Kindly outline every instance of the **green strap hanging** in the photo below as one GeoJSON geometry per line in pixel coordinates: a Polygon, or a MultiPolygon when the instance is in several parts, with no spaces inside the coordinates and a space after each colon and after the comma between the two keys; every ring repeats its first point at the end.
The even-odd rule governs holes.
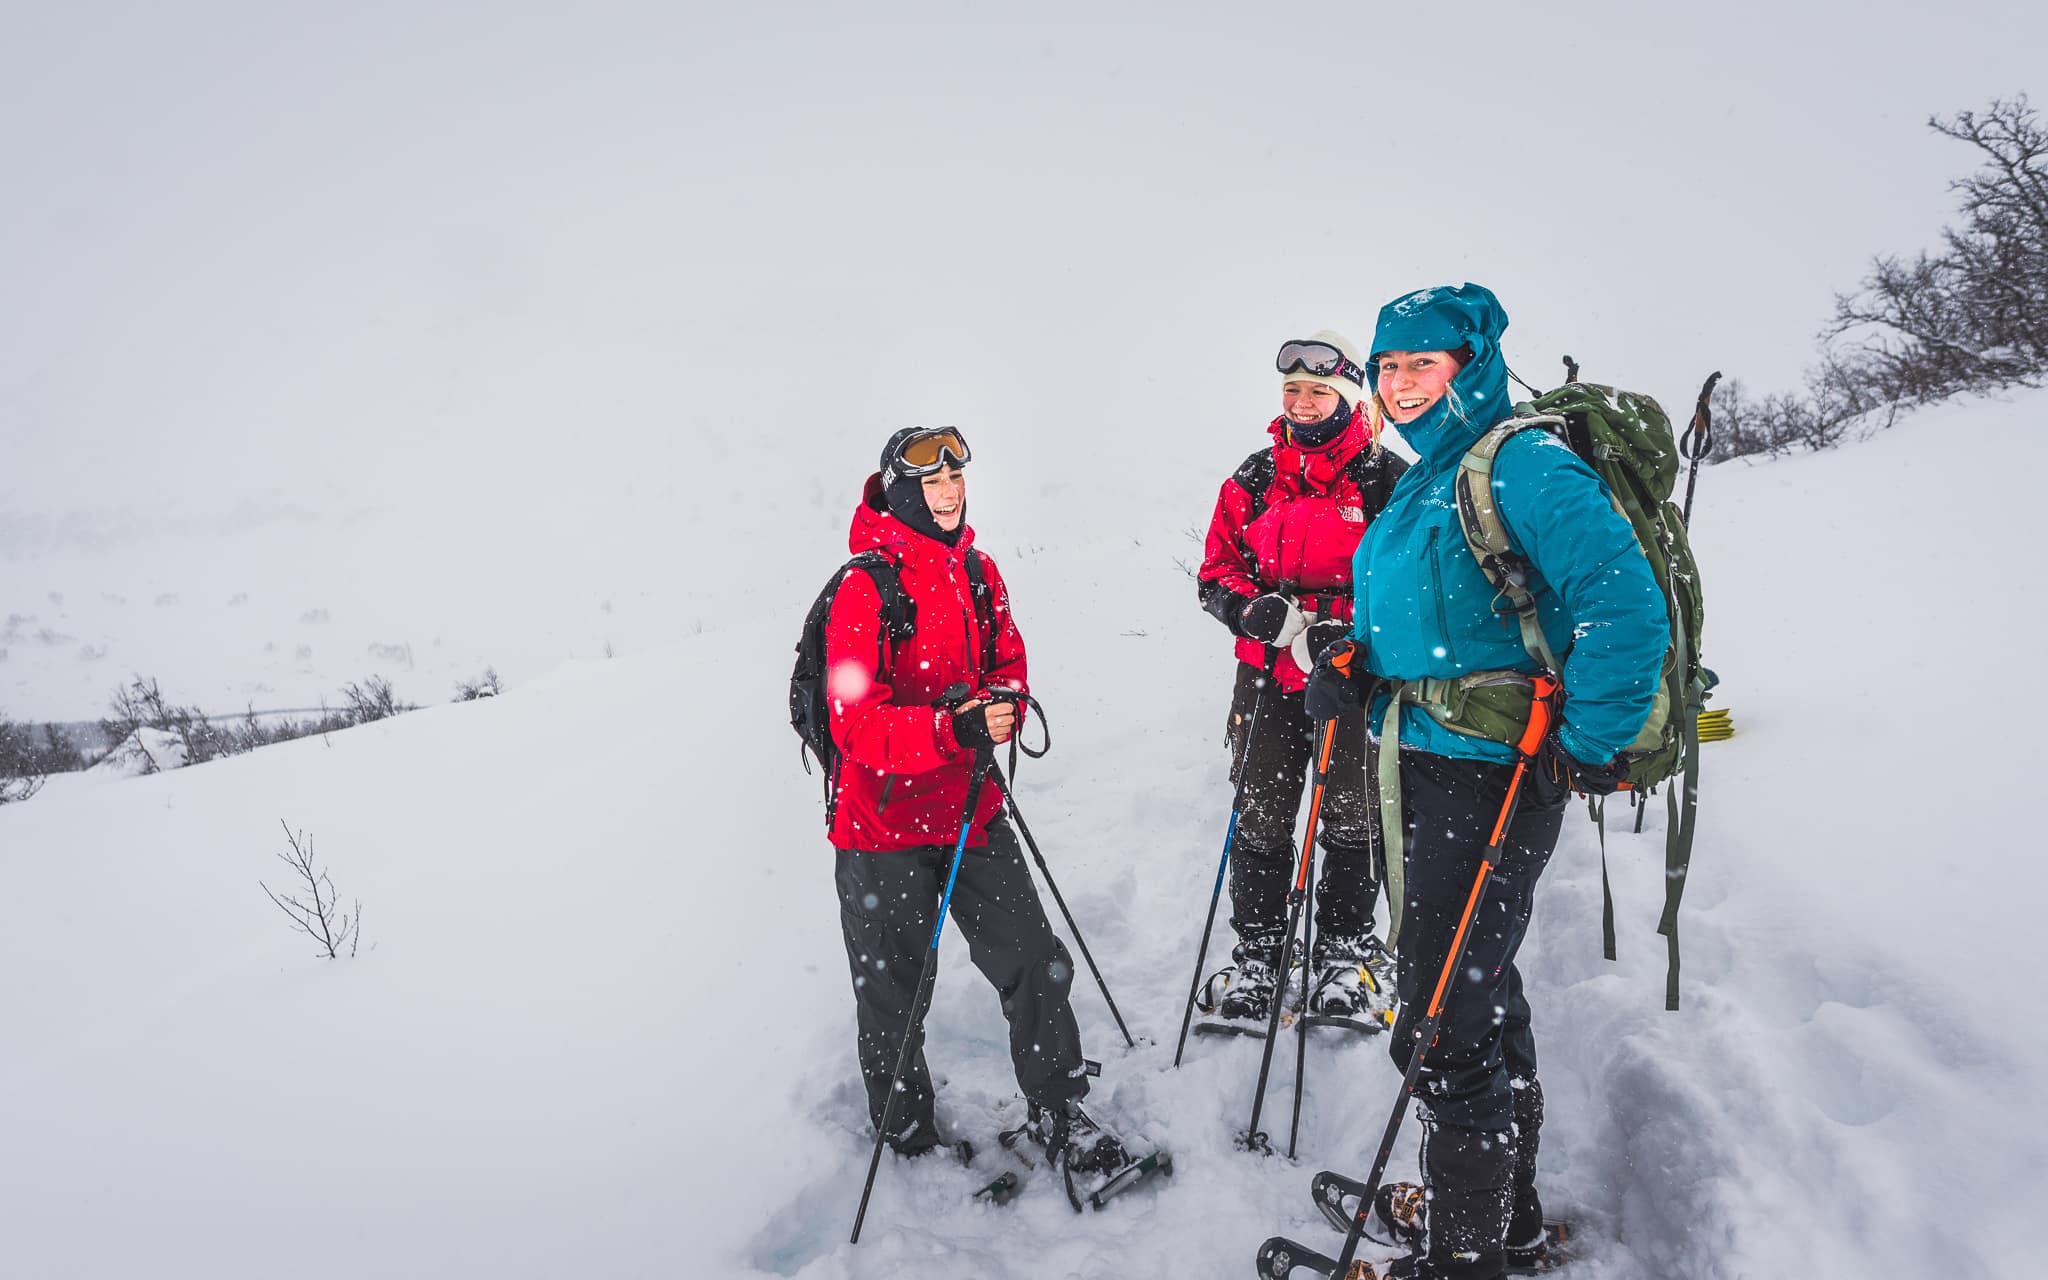
{"type": "Polygon", "coordinates": [[[1386,880],[1391,926],[1385,943],[1390,950],[1396,947],[1402,925],[1405,896],[1405,826],[1399,774],[1400,737],[1399,722],[1407,682],[1390,682],[1387,687],[1390,697],[1381,730],[1378,758],[1377,789],[1386,866],[1386,880]]]}

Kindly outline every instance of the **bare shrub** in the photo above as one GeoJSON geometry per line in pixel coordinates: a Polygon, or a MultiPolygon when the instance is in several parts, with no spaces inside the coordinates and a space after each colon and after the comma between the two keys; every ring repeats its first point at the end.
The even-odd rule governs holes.
{"type": "Polygon", "coordinates": [[[259,884],[273,903],[288,917],[294,928],[317,941],[327,958],[338,958],[343,946],[354,957],[360,940],[361,906],[357,899],[351,912],[339,912],[338,895],[327,872],[317,864],[310,838],[302,832],[296,833],[280,819],[288,841],[289,852],[276,852],[276,856],[294,871],[300,884],[282,898],[259,879],[259,884]]]}
{"type": "Polygon", "coordinates": [[[1903,406],[1931,403],[1959,393],[2048,384],[2048,133],[2023,95],[1949,118],[1930,117],[1930,129],[1977,149],[1980,168],[1949,185],[1959,196],[1960,225],[1943,228],[1941,252],[1876,258],[1857,292],[1838,296],[1817,367],[1808,370],[1804,391],[1749,398],[1733,380],[1723,388],[1714,457],[1725,458],[1831,447],[1861,427],[1888,427],[1903,406]]]}
{"type": "MultiPolygon", "coordinates": [[[[198,708],[175,705],[164,696],[156,679],[136,676],[127,684],[117,689],[109,705],[113,714],[99,722],[109,747],[117,748],[144,728],[172,735],[182,744],[187,765],[203,763],[231,752],[233,745],[228,735],[212,725],[198,708]]],[[[140,753],[143,773],[156,773],[159,767],[146,750],[140,753]]]]}
{"type": "Polygon", "coordinates": [[[487,666],[481,676],[460,682],[456,685],[456,702],[464,702],[497,696],[503,692],[500,678],[493,667],[487,666]]]}
{"type": "Polygon", "coordinates": [[[232,743],[232,753],[240,753],[283,742],[347,728],[353,723],[343,711],[327,711],[304,718],[295,718],[286,715],[260,716],[251,705],[242,717],[224,728],[232,743]]]}
{"type": "Polygon", "coordinates": [[[2048,135],[2024,94],[2010,100],[1994,100],[1984,112],[1963,111],[1951,118],[1929,117],[1928,126],[1945,137],[1971,145],[1979,154],[1979,170],[1949,184],[1960,197],[1961,225],[1943,228],[1941,253],[1877,258],[1858,292],[1837,298],[1832,336],[1859,334],[1857,368],[1890,399],[1911,403],[1932,401],[1961,391],[2041,384],[2048,379],[2048,135]]]}
{"type": "Polygon", "coordinates": [[[27,726],[13,721],[0,712],[0,805],[28,800],[43,786],[47,770],[40,767],[35,748],[33,731],[27,726]]]}
{"type": "Polygon", "coordinates": [[[362,681],[349,683],[341,692],[344,703],[341,713],[352,726],[388,718],[418,708],[399,699],[389,681],[382,676],[372,675],[362,681]]]}

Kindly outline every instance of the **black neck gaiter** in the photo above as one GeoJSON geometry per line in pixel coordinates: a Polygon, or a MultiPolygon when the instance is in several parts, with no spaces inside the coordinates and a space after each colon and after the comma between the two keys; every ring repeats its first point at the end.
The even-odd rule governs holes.
{"type": "Polygon", "coordinates": [[[1353,411],[1348,401],[1340,395],[1336,409],[1322,420],[1306,424],[1287,418],[1287,430],[1290,441],[1299,447],[1312,451],[1322,449],[1332,443],[1351,422],[1353,411]]]}

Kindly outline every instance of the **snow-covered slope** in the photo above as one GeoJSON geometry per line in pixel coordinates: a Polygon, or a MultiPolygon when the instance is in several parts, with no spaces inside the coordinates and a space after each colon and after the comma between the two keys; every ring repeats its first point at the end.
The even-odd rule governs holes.
{"type": "MultiPolygon", "coordinates": [[[[501,1276],[1104,1277],[1249,1275],[1254,1247],[1276,1229],[1333,1241],[1305,1197],[1315,1167],[1363,1168],[1398,1083],[1379,1043],[1313,1042],[1299,1163],[1236,1153],[1258,1055],[1251,1042],[1196,1043],[1177,1073],[1168,1060],[1229,805],[1220,746],[1229,652],[1178,568],[1214,488],[1185,485],[1178,465],[1163,484],[1103,505],[1052,492],[980,530],[1010,580],[1057,746],[1021,778],[1020,801],[1142,1045],[1125,1052],[1091,983],[1075,988],[1104,1112],[1177,1153],[1173,1182],[1080,1218],[1044,1186],[1002,1210],[969,1205],[960,1169],[885,1162],[862,1245],[845,1245],[868,1147],[853,1065],[851,1008],[813,782],[798,771],[781,686],[802,601],[668,649],[573,665],[491,701],[442,708],[164,776],[66,780],[0,814],[0,1125],[0,1273],[25,1276],[501,1276]],[[261,894],[284,874],[282,821],[304,832],[366,922],[358,956],[321,961],[261,894]]],[[[2039,623],[2029,511],[1993,485],[2048,464],[2038,396],[1932,411],[1880,438],[1824,457],[1712,469],[1701,477],[1697,537],[1709,594],[1708,653],[1741,732],[1707,749],[1699,843],[1684,924],[1686,1010],[1662,1012],[1661,807],[1641,835],[1610,833],[1623,959],[1599,960],[1599,857],[1590,826],[1568,822],[1525,954],[1552,1113],[1542,1150],[1548,1199],[1585,1226],[1588,1278],[2022,1274],[2025,1207],[2048,1201],[2033,1100],[2047,1084],[2028,917],[2048,882],[2035,855],[2022,646],[2039,623]]],[[[949,934],[930,1025],[944,1117],[986,1139],[1011,1088],[997,1003],[949,934]]],[[[1291,1046],[1279,1053],[1268,1113],[1283,1128],[1294,1076],[1291,1046]]],[[[1184,468],[1220,479],[1242,452],[1184,468]]],[[[838,559],[835,544],[815,547],[817,578],[838,559]]]]}

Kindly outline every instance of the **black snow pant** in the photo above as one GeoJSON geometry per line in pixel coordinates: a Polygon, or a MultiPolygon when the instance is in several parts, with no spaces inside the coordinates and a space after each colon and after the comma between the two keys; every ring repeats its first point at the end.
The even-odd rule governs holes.
{"type": "MultiPolygon", "coordinates": [[[[1229,742],[1233,755],[1232,783],[1243,781],[1237,828],[1230,847],[1232,925],[1240,941],[1234,957],[1277,961],[1287,919],[1287,896],[1299,866],[1296,821],[1305,788],[1313,780],[1322,727],[1305,714],[1302,692],[1283,692],[1275,680],[1240,662],[1230,711],[1229,742]]],[[[1339,720],[1319,822],[1322,871],[1315,886],[1315,935],[1336,943],[1362,939],[1372,932],[1384,854],[1368,789],[1371,751],[1362,711],[1339,720]]]]}
{"type": "MultiPolygon", "coordinates": [[[[1423,1177],[1429,1188],[1428,1231],[1420,1274],[1429,1277],[1492,1277],[1501,1274],[1503,1242],[1525,1243],[1541,1233],[1541,1206],[1533,1183],[1543,1108],[1529,1008],[1514,960],[1529,923],[1535,889],[1560,833],[1566,797],[1544,801],[1526,784],[1470,935],[1464,964],[1445,994],[1443,1019],[1418,1076],[1419,1118],[1424,1126],[1423,1177]]],[[[1396,1066],[1406,1071],[1417,1023],[1425,1017],[1512,774],[1510,765],[1455,759],[1404,748],[1400,764],[1406,835],[1404,914],[1398,946],[1399,1017],[1389,1048],[1396,1066]]]]}
{"type": "MultiPolygon", "coordinates": [[[[1074,970],[1069,951],[1051,930],[1011,827],[1000,815],[989,824],[987,846],[964,851],[949,916],[968,945],[971,960],[995,988],[1010,1029],[1011,1056],[1018,1084],[1026,1097],[1044,1105],[1084,1095],[1088,1088],[1077,1025],[1068,999],[1074,970]]],[[[951,844],[888,852],[837,850],[836,875],[842,926],[856,1003],[859,1057],[872,1121],[879,1127],[954,850],[951,844]]],[[[917,1038],[890,1120],[891,1138],[917,1148],[933,1130],[933,1086],[924,1058],[922,1017],[917,1038]]]]}

